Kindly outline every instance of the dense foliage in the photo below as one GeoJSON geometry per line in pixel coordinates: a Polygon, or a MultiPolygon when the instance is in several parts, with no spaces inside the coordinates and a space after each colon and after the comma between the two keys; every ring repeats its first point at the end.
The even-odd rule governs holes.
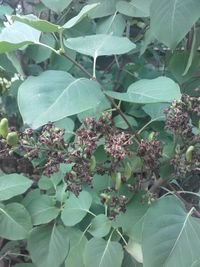
{"type": "Polygon", "coordinates": [[[29,267],[184,267],[199,267],[200,225],[200,94],[199,57],[200,34],[199,30],[200,6],[199,0],[92,0],[82,1],[62,0],[58,1],[50,0],[3,0],[0,7],[0,151],[0,262],[2,266],[29,267]]]}

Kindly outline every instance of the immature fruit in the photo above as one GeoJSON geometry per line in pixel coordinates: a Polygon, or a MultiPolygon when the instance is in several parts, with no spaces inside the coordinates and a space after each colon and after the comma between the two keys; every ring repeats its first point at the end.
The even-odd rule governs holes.
{"type": "Polygon", "coordinates": [[[155,135],[155,132],[151,132],[148,136],[148,141],[152,141],[155,135]]]}
{"type": "Polygon", "coordinates": [[[15,132],[12,132],[8,133],[8,134],[6,138],[6,141],[8,145],[13,146],[17,145],[18,141],[18,134],[15,132]]]}
{"type": "Polygon", "coordinates": [[[115,190],[119,191],[118,190],[120,189],[121,185],[121,174],[119,171],[117,174],[116,172],[115,185],[115,190]]]}
{"type": "Polygon", "coordinates": [[[132,173],[132,169],[130,164],[128,161],[125,166],[124,173],[124,175],[127,180],[131,177],[132,173]]]}
{"type": "Polygon", "coordinates": [[[186,161],[191,162],[192,160],[192,153],[194,149],[194,146],[189,146],[189,147],[186,152],[185,155],[185,157],[186,161]]]}
{"type": "Polygon", "coordinates": [[[93,172],[95,170],[96,166],[96,159],[94,155],[92,155],[90,160],[90,164],[89,167],[91,172],[93,172]]]}
{"type": "Polygon", "coordinates": [[[6,138],[8,134],[8,130],[9,132],[8,127],[8,122],[7,118],[3,118],[0,122],[0,135],[4,138],[6,138]]]}

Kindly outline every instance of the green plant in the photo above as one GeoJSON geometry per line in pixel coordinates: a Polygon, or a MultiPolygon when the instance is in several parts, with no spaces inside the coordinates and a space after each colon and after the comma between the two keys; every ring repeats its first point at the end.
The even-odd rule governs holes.
{"type": "Polygon", "coordinates": [[[2,1],[0,13],[0,73],[1,77],[0,166],[2,170],[0,177],[0,227],[1,245],[0,258],[3,263],[17,267],[108,267],[125,267],[140,266],[149,267],[200,266],[199,250],[200,238],[200,212],[199,208],[200,172],[200,140],[199,53],[200,35],[199,31],[200,3],[196,0],[134,0],[128,1],[108,0],[69,1],[31,0],[29,1],[2,1]]]}

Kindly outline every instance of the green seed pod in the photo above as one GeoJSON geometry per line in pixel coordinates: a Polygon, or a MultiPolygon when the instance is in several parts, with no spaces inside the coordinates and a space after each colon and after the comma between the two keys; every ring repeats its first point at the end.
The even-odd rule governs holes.
{"type": "Polygon", "coordinates": [[[17,132],[12,132],[8,133],[8,134],[6,138],[7,144],[11,146],[13,146],[17,145],[18,141],[18,136],[17,132]]]}
{"type": "Polygon", "coordinates": [[[91,172],[93,172],[95,170],[96,166],[96,159],[94,155],[92,155],[90,160],[90,164],[89,167],[91,172]]]}
{"type": "Polygon", "coordinates": [[[152,141],[155,135],[155,132],[151,132],[148,136],[148,141],[152,141]]]}
{"type": "Polygon", "coordinates": [[[77,173],[76,172],[72,170],[70,173],[75,180],[77,177],[77,173]]]}
{"type": "Polygon", "coordinates": [[[6,138],[8,134],[9,130],[8,129],[8,119],[7,118],[3,118],[0,122],[0,135],[4,138],[6,138]]]}
{"type": "Polygon", "coordinates": [[[186,152],[185,155],[185,157],[186,161],[191,162],[192,160],[192,153],[194,149],[194,146],[189,146],[189,147],[186,152]]]}
{"type": "Polygon", "coordinates": [[[131,166],[129,162],[127,162],[124,169],[124,175],[127,180],[129,180],[129,178],[130,178],[132,174],[132,170],[131,166]]]}
{"type": "Polygon", "coordinates": [[[121,174],[119,171],[116,175],[115,188],[115,190],[119,190],[121,186],[121,174]]]}

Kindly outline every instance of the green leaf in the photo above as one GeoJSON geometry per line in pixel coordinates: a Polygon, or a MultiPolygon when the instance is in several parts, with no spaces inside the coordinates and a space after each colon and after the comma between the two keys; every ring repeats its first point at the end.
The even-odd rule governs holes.
{"type": "Polygon", "coordinates": [[[92,18],[98,18],[103,17],[114,14],[116,10],[116,4],[118,0],[88,0],[89,3],[100,3],[100,5],[89,13],[89,16],[92,18]]]}
{"type": "Polygon", "coordinates": [[[60,225],[46,225],[37,227],[32,230],[28,239],[28,250],[32,259],[33,263],[38,267],[52,267],[59,266],[63,263],[65,258],[68,254],[69,248],[68,229],[67,229],[60,225]]]}
{"type": "Polygon", "coordinates": [[[63,71],[46,71],[36,77],[29,77],[20,87],[18,93],[18,106],[24,122],[31,126],[34,130],[35,129],[43,125],[49,121],[56,121],[68,116],[70,116],[84,111],[94,107],[101,101],[104,96],[96,82],[83,78],[77,79],[73,78],[70,74],[63,71]]]}
{"type": "Polygon", "coordinates": [[[200,224],[199,219],[192,217],[192,209],[188,213],[185,209],[182,203],[177,198],[170,196],[161,199],[150,207],[145,218],[143,228],[143,245],[144,267],[148,267],[163,266],[167,267],[178,266],[185,267],[192,266],[196,266],[195,263],[199,262],[200,224]]]}
{"type": "Polygon", "coordinates": [[[93,235],[93,236],[98,238],[106,236],[109,232],[111,227],[111,221],[103,214],[101,214],[92,219],[91,224],[91,226],[89,230],[89,233],[93,235]]]}
{"type": "MultiPolygon", "coordinates": [[[[48,69],[54,70],[58,70],[67,71],[71,69],[73,65],[73,62],[70,61],[66,58],[55,53],[52,53],[51,56],[50,61],[50,65],[49,63],[48,69]]],[[[66,48],[64,48],[65,52],[71,59],[75,60],[76,58],[76,52],[70,49],[66,48]]]]}
{"type": "Polygon", "coordinates": [[[116,99],[128,102],[139,103],[143,104],[148,103],[172,102],[174,99],[179,100],[180,100],[181,96],[179,85],[169,78],[162,76],[154,79],[145,79],[138,81],[134,83],[128,87],[127,93],[109,92],[106,93],[110,95],[110,96],[116,99]]]}
{"type": "Polygon", "coordinates": [[[38,187],[42,190],[47,190],[51,189],[54,185],[52,181],[49,177],[43,176],[42,176],[38,182],[38,187]]]}
{"type": "Polygon", "coordinates": [[[118,2],[116,6],[117,11],[127,16],[134,17],[149,17],[150,13],[150,8],[151,0],[132,0],[131,2],[121,1],[118,2]]]}
{"type": "Polygon", "coordinates": [[[124,233],[126,234],[134,240],[140,243],[142,238],[142,226],[144,218],[149,207],[150,206],[146,203],[141,203],[142,198],[142,194],[137,194],[139,195],[134,196],[131,201],[127,204],[127,208],[125,213],[122,213],[116,217],[116,223],[117,227],[122,227],[124,233]]]}
{"type": "Polygon", "coordinates": [[[122,260],[123,258],[123,250],[121,246],[118,242],[110,241],[110,239],[106,241],[102,239],[94,238],[92,238],[88,243],[86,246],[84,258],[85,265],[88,267],[121,267],[122,260]]]}
{"type": "MultiPolygon", "coordinates": [[[[51,56],[52,52],[52,50],[46,47],[44,47],[41,45],[35,45],[33,44],[28,47],[26,51],[29,55],[31,59],[32,59],[36,62],[34,63],[40,63],[46,60],[51,56]]],[[[46,34],[42,34],[41,38],[40,39],[40,43],[43,44],[44,44],[50,47],[55,47],[55,39],[52,34],[48,33],[46,34]]],[[[53,54],[57,55],[54,53],[53,53],[53,54]]]]}
{"type": "Polygon", "coordinates": [[[92,202],[92,199],[89,193],[85,191],[82,191],[77,198],[74,194],[71,194],[69,198],[66,200],[64,208],[61,214],[61,218],[63,222],[66,226],[72,226],[78,223],[85,217],[89,210],[92,202]]]}
{"type": "MultiPolygon", "coordinates": [[[[120,115],[117,115],[113,120],[116,127],[123,129],[128,129],[129,126],[127,124],[124,120],[120,115]]],[[[132,117],[127,115],[125,116],[128,121],[131,124],[129,125],[136,126],[137,126],[137,121],[132,117]]]]}
{"type": "Polygon", "coordinates": [[[41,0],[41,1],[45,6],[54,11],[57,13],[61,13],[64,9],[68,7],[72,1],[73,0],[41,0]]]}
{"type": "Polygon", "coordinates": [[[92,4],[84,6],[79,13],[79,14],[68,21],[62,26],[63,28],[67,29],[71,28],[81,21],[81,20],[87,16],[89,11],[95,8],[100,4],[98,3],[94,3],[96,4],[92,4]]]}
{"type": "Polygon", "coordinates": [[[65,42],[66,47],[67,47],[80,53],[96,58],[99,56],[108,55],[115,55],[127,53],[136,47],[134,43],[131,42],[128,38],[103,34],[98,34],[96,35],[92,35],[83,37],[71,38],[67,39],[65,42]]]}
{"type": "Polygon", "coordinates": [[[126,26],[126,22],[124,18],[121,14],[117,14],[115,13],[114,15],[104,18],[98,20],[96,29],[96,33],[99,34],[109,34],[117,36],[122,36],[125,28],[126,26]]]}
{"type": "Polygon", "coordinates": [[[46,195],[41,195],[41,196],[37,198],[32,200],[27,207],[26,207],[30,214],[32,219],[33,225],[36,225],[48,223],[57,217],[59,213],[59,209],[53,205],[55,204],[54,203],[52,198],[46,195]]]}
{"type": "Polygon", "coordinates": [[[19,49],[28,44],[37,43],[39,43],[39,40],[41,32],[25,24],[16,21],[11,25],[3,29],[1,33],[0,34],[0,53],[3,53],[19,49]]]}
{"type": "Polygon", "coordinates": [[[174,49],[178,43],[182,40],[200,16],[199,10],[200,8],[200,2],[197,0],[167,0],[169,1],[161,0],[153,0],[151,6],[150,11],[151,25],[151,29],[157,39],[172,49],[174,49]]]}
{"type": "Polygon", "coordinates": [[[65,267],[85,267],[83,261],[83,257],[85,248],[87,241],[87,240],[83,233],[79,230],[75,228],[69,228],[69,232],[68,234],[70,241],[70,250],[65,261],[65,267]],[[78,254],[77,252],[78,250],[78,254]]]}
{"type": "Polygon", "coordinates": [[[189,80],[195,73],[199,66],[200,59],[198,55],[197,55],[194,57],[190,67],[187,72],[187,74],[183,75],[183,73],[184,73],[190,58],[190,52],[188,51],[175,51],[170,58],[168,66],[169,70],[175,78],[179,83],[183,83],[189,80]]]}
{"type": "Polygon", "coordinates": [[[0,201],[9,199],[17,195],[19,195],[23,193],[32,185],[32,181],[22,175],[16,174],[9,174],[0,177],[0,201]]]}
{"type": "Polygon", "coordinates": [[[143,106],[143,110],[150,116],[153,121],[161,121],[165,120],[166,116],[163,111],[169,107],[169,104],[167,103],[156,103],[154,104],[147,104],[143,106]]]}
{"type": "Polygon", "coordinates": [[[0,208],[0,236],[7,239],[12,240],[21,240],[27,238],[28,232],[31,230],[32,226],[31,222],[31,218],[24,206],[18,203],[12,203],[5,206],[1,205],[0,208]]]}
{"type": "Polygon", "coordinates": [[[39,19],[39,18],[32,14],[28,14],[30,15],[24,15],[22,16],[18,15],[14,15],[11,17],[13,21],[18,21],[22,23],[26,24],[40,31],[45,32],[59,32],[59,31],[62,27],[58,25],[48,22],[49,21],[39,19]]]}

